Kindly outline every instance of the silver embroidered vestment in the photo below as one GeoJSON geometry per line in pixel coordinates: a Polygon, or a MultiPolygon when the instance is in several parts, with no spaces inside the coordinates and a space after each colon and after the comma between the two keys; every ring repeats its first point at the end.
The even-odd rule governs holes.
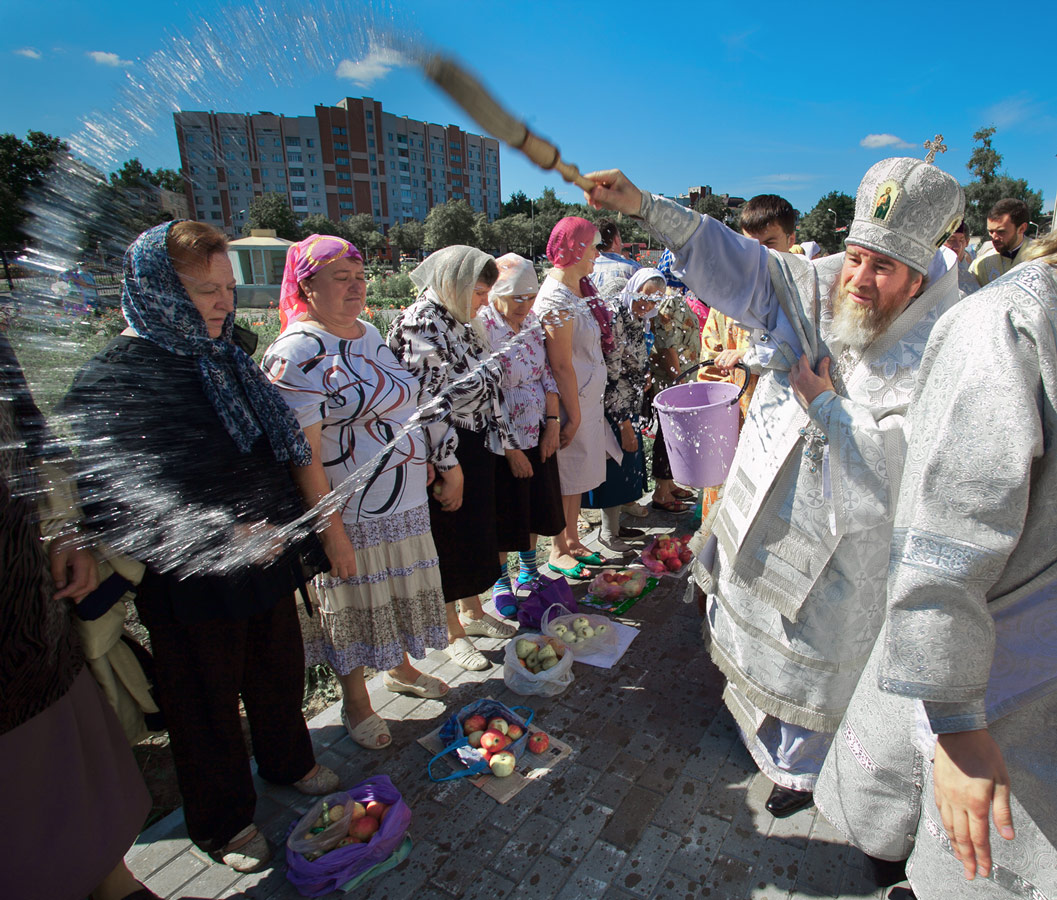
{"type": "Polygon", "coordinates": [[[919,387],[909,414],[910,443],[893,535],[887,622],[828,756],[814,796],[824,814],[866,852],[889,860],[910,857],[909,879],[921,900],[952,897],[1057,899],[1057,522],[1057,271],[1045,263],[1024,265],[969,297],[938,323],[923,360],[919,387]],[[991,828],[992,869],[989,876],[966,883],[943,830],[932,793],[931,762],[935,733],[977,730],[986,726],[1002,751],[1011,778],[1015,840],[1006,842],[991,828]]]}
{"type": "Polygon", "coordinates": [[[822,758],[794,781],[776,771],[758,733],[768,716],[815,732],[832,733],[840,720],[881,625],[892,519],[903,460],[903,418],[921,356],[934,322],[958,297],[956,268],[946,269],[860,357],[830,339],[828,301],[837,290],[842,254],[813,263],[798,257],[745,248],[730,230],[707,218],[675,255],[683,280],[707,302],[753,329],[758,353],[767,360],[746,420],[714,528],[718,546],[706,587],[709,597],[706,639],[729,684],[726,700],[747,739],[750,751],[767,776],[792,788],[810,790],[822,758]],[[796,400],[789,382],[789,364],[803,353],[814,364],[825,355],[835,360],[837,393],[825,392],[805,411],[796,400]]]}

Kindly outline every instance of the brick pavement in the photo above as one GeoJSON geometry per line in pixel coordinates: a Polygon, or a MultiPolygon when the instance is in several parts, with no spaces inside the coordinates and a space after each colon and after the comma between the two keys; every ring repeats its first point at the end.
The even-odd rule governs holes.
{"type": "MultiPolygon", "coordinates": [[[[354,893],[365,900],[426,900],[532,898],[634,900],[701,897],[716,900],[800,900],[813,897],[884,898],[889,892],[868,885],[861,872],[862,857],[812,807],[784,820],[774,820],[763,808],[771,784],[755,770],[720,699],[722,679],[703,650],[697,607],[682,603],[685,581],[669,578],[622,619],[643,631],[614,670],[577,665],[575,683],[558,699],[522,698],[509,692],[502,680],[502,641],[477,641],[495,665],[483,673],[464,672],[435,650],[421,666],[453,686],[447,703],[390,694],[376,677],[369,687],[375,707],[390,723],[394,743],[376,754],[361,749],[346,736],[335,705],[310,722],[318,760],[336,770],[347,787],[374,773],[388,773],[412,809],[413,852],[402,864],[354,893]],[[438,725],[447,712],[483,695],[534,707],[538,724],[571,745],[574,752],[551,773],[503,806],[464,781],[433,784],[424,775],[428,754],[415,740],[438,725]]],[[[211,861],[188,842],[179,810],[144,832],[126,857],[131,868],[153,890],[164,897],[285,899],[299,896],[286,879],[281,851],[272,869],[243,876],[211,861]]],[[[291,790],[258,781],[257,823],[278,847],[291,822],[313,802],[291,790]]],[[[657,514],[644,521],[651,531],[670,531],[672,518],[657,514]]]]}

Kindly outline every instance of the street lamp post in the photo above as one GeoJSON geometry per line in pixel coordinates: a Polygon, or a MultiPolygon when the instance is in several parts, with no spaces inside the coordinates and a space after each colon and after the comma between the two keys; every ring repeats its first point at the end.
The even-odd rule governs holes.
{"type": "Polygon", "coordinates": [[[1035,227],[1035,231],[1034,238],[1038,239],[1039,229],[1039,224],[1035,222],[1031,222],[1029,221],[1028,225],[1032,225],[1035,227]]]}
{"type": "Polygon", "coordinates": [[[827,209],[827,212],[833,215],[834,221],[834,231],[837,227],[837,214],[835,210],[831,209],[827,209]]]}

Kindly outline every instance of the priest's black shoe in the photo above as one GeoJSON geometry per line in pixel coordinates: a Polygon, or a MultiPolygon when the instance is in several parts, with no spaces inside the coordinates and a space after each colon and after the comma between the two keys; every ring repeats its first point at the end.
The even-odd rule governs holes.
{"type": "Polygon", "coordinates": [[[767,810],[776,818],[784,818],[792,815],[800,810],[813,804],[813,793],[808,791],[799,791],[785,788],[776,784],[773,788],[765,805],[767,810]]]}

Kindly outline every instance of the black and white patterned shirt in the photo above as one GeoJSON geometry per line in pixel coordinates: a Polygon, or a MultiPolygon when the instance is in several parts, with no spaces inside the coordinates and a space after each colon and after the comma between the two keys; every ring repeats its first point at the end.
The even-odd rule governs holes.
{"type": "Polygon", "coordinates": [[[485,431],[487,447],[496,454],[503,455],[503,437],[511,437],[501,405],[502,397],[500,386],[502,371],[499,361],[491,356],[483,341],[469,325],[462,325],[428,290],[393,321],[387,343],[399,360],[420,382],[419,409],[432,412],[447,425],[445,429],[431,428],[426,430],[431,443],[429,459],[439,470],[447,470],[457,465],[456,450],[458,443],[455,425],[476,432],[485,431]]]}

